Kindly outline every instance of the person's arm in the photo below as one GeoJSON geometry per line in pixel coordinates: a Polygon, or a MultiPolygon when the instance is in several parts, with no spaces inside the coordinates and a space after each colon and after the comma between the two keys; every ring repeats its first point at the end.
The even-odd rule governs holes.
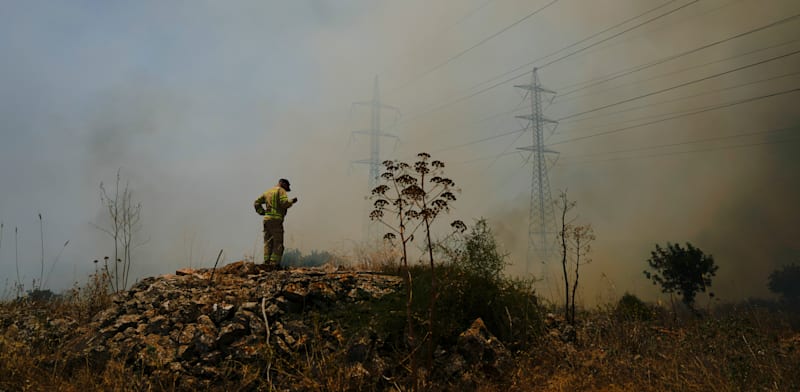
{"type": "Polygon", "coordinates": [[[255,210],[258,214],[262,216],[265,215],[266,211],[263,205],[267,202],[263,193],[260,197],[255,200],[254,205],[255,210]]]}
{"type": "Polygon", "coordinates": [[[282,209],[287,209],[289,208],[295,203],[297,199],[296,198],[289,200],[288,195],[285,190],[281,189],[280,193],[279,202],[282,209]]]}

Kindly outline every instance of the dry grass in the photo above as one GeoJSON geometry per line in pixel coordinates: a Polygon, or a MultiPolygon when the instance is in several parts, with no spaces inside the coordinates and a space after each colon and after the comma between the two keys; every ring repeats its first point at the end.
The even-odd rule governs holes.
{"type": "MultiPolygon", "coordinates": [[[[486,391],[800,391],[800,313],[776,306],[771,307],[748,304],[717,309],[714,313],[698,318],[688,315],[675,319],[665,310],[658,310],[647,320],[622,314],[611,308],[579,313],[576,340],[566,343],[558,332],[564,325],[555,325],[528,350],[516,354],[516,364],[503,384],[476,382],[473,389],[486,391]]],[[[179,390],[174,376],[168,371],[146,374],[113,358],[105,368],[68,369],[59,359],[70,337],[86,323],[91,315],[107,306],[111,298],[103,288],[103,278],[100,274],[84,288],[77,288],[68,295],[47,302],[9,301],[0,303],[0,390],[7,391],[163,391],[179,390]],[[53,319],[63,319],[75,323],[66,326],[53,324],[53,319]]],[[[368,375],[356,366],[346,366],[348,339],[355,339],[358,334],[344,338],[332,348],[323,323],[312,325],[313,337],[306,350],[289,359],[274,356],[269,346],[263,346],[263,362],[250,364],[229,362],[219,364],[222,374],[242,375],[214,386],[213,390],[269,390],[271,382],[264,377],[267,362],[271,367],[269,374],[291,380],[291,384],[309,390],[341,391],[352,390],[371,390],[391,383],[378,374],[368,375]]],[[[381,260],[384,254],[376,254],[369,260],[381,260]]],[[[377,267],[377,262],[370,261],[366,266],[377,267]]]]}
{"type": "Polygon", "coordinates": [[[800,333],[790,327],[795,314],[746,306],[707,316],[701,319],[690,317],[675,321],[668,315],[651,321],[627,320],[609,311],[601,311],[585,314],[577,330],[576,343],[565,343],[555,336],[548,336],[540,347],[520,358],[511,386],[503,390],[520,391],[790,391],[800,390],[800,333]]]}
{"type": "Polygon", "coordinates": [[[400,250],[396,247],[391,246],[383,241],[375,241],[377,242],[357,243],[352,247],[350,251],[344,253],[339,259],[346,260],[352,260],[354,261],[342,266],[348,269],[359,271],[379,271],[392,272],[396,273],[400,267],[400,250]]]}

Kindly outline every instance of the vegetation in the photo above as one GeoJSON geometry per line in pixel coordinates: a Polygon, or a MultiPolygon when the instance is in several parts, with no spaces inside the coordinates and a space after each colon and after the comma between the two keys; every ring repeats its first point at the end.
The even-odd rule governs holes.
{"type": "Polygon", "coordinates": [[[772,272],[769,276],[768,281],[768,288],[774,293],[781,295],[782,298],[788,301],[796,301],[800,300],[800,265],[793,263],[772,272]]]}
{"type": "Polygon", "coordinates": [[[561,262],[563,274],[564,290],[565,295],[564,310],[565,317],[570,324],[575,324],[576,307],[575,302],[580,275],[580,267],[591,262],[588,256],[591,249],[591,244],[596,238],[592,226],[575,224],[575,218],[568,218],[569,212],[577,205],[575,201],[570,201],[565,190],[555,202],[560,213],[561,228],[557,235],[561,246],[561,262]]]}
{"type": "Polygon", "coordinates": [[[101,181],[100,190],[101,203],[108,213],[109,222],[106,226],[94,225],[100,230],[110,236],[113,240],[114,256],[112,260],[112,268],[106,268],[111,277],[110,283],[114,291],[121,291],[128,287],[133,249],[138,245],[137,238],[141,225],[141,203],[134,201],[132,192],[127,182],[123,186],[120,171],[118,169],[113,193],[109,192],[101,181]]]}
{"type": "MultiPolygon", "coordinates": [[[[499,391],[596,391],[654,391],[677,390],[685,391],[796,390],[800,389],[800,333],[797,329],[799,315],[774,302],[740,304],[721,307],[704,319],[684,318],[674,320],[663,310],[625,294],[614,308],[588,310],[575,325],[577,340],[564,343],[559,334],[560,322],[542,328],[532,344],[514,347],[515,359],[504,380],[477,381],[466,390],[499,391]],[[649,307],[648,317],[620,317],[621,314],[636,314],[649,307]],[[621,307],[634,312],[620,311],[621,307]]],[[[68,336],[57,334],[52,321],[59,318],[76,319],[75,329],[82,328],[94,312],[107,308],[110,303],[104,274],[95,274],[97,281],[44,302],[8,301],[0,304],[0,390],[44,390],[169,391],[180,390],[170,374],[135,368],[113,357],[104,368],[89,367],[73,370],[60,361],[60,354],[69,348],[68,336]],[[38,325],[34,335],[10,326],[17,320],[25,320],[25,325],[38,325]]],[[[307,352],[296,358],[277,358],[265,349],[260,364],[220,360],[221,378],[211,391],[269,390],[269,381],[264,375],[265,365],[270,362],[273,373],[292,378],[304,390],[380,390],[387,382],[381,374],[354,377],[346,375],[343,365],[353,353],[346,350],[323,351],[315,342],[326,340],[320,336],[334,323],[341,324],[346,334],[342,339],[353,340],[362,334],[395,331],[387,339],[386,346],[399,351],[403,346],[402,328],[405,322],[401,311],[405,298],[402,293],[384,300],[332,309],[326,318],[308,322],[314,337],[307,352]],[[239,378],[228,378],[227,374],[240,374],[239,378]]],[[[446,299],[440,298],[441,321],[466,309],[442,306],[446,299]]],[[[397,351],[396,360],[401,361],[405,352],[397,351]]],[[[419,306],[420,316],[425,314],[425,306],[419,306]]]]}
{"type": "MultiPolygon", "coordinates": [[[[680,295],[684,304],[694,311],[695,296],[699,292],[705,292],[711,285],[711,279],[715,274],[718,268],[712,256],[704,254],[701,250],[686,242],[686,249],[677,244],[667,243],[665,249],[656,244],[656,249],[651,254],[648,264],[653,271],[644,270],[644,275],[654,283],[660,285],[664,293],[676,293],[680,295]]],[[[713,293],[708,294],[713,297],[713,293]]]]}
{"type": "MultiPolygon", "coordinates": [[[[586,311],[571,327],[565,318],[542,315],[547,311],[538,301],[531,283],[504,276],[505,255],[498,246],[486,221],[480,220],[467,232],[439,248],[439,260],[434,271],[438,278],[434,344],[448,348],[475,318],[483,319],[487,327],[515,356],[503,379],[473,378],[466,390],[501,391],[626,390],[649,391],[678,390],[696,391],[715,390],[798,390],[800,386],[800,316],[784,303],[765,301],[719,306],[702,319],[691,317],[670,318],[667,311],[626,292],[613,306],[586,311]],[[575,339],[564,339],[568,327],[574,331],[575,339]]],[[[96,261],[95,273],[84,287],[77,287],[65,293],[35,301],[31,297],[0,303],[0,390],[49,390],[168,391],[181,390],[173,373],[133,366],[113,356],[105,367],[71,368],[60,358],[69,347],[70,335],[58,332],[58,321],[69,320],[71,331],[85,327],[92,317],[112,306],[111,275],[101,261],[96,261]]],[[[313,337],[306,351],[294,357],[277,356],[270,346],[258,346],[263,359],[255,364],[219,359],[220,378],[212,390],[270,390],[269,374],[280,374],[304,390],[375,390],[410,387],[414,384],[395,373],[354,376],[342,366],[359,352],[344,348],[366,335],[380,336],[387,360],[396,361],[395,369],[404,369],[413,353],[406,344],[405,293],[398,293],[373,302],[354,303],[329,309],[328,313],[306,320],[313,337]],[[330,350],[330,330],[342,330],[341,346],[330,350]]],[[[413,290],[412,322],[418,330],[427,326],[431,268],[412,264],[413,290]]],[[[419,386],[456,386],[436,373],[422,373],[419,386]]],[[[399,271],[389,263],[387,271],[399,271]]]]}
{"type": "Polygon", "coordinates": [[[310,254],[304,254],[298,249],[287,249],[282,256],[281,264],[285,266],[300,267],[312,267],[321,266],[327,263],[332,263],[336,261],[336,256],[326,251],[312,250],[310,254]]]}
{"type": "MultiPolygon", "coordinates": [[[[438,216],[449,211],[450,203],[456,200],[454,193],[455,182],[443,176],[444,163],[437,160],[430,161],[430,155],[424,152],[417,155],[418,159],[413,165],[400,161],[385,161],[381,179],[385,182],[371,190],[374,201],[374,209],[370,214],[370,219],[382,222],[390,231],[383,237],[388,241],[393,241],[399,237],[402,251],[401,264],[406,290],[406,310],[408,343],[413,353],[423,342],[417,342],[412,313],[413,296],[412,291],[412,272],[409,266],[408,244],[414,240],[414,235],[420,227],[424,228],[425,246],[428,254],[430,290],[428,294],[428,332],[424,340],[428,340],[428,370],[432,367],[434,332],[434,313],[437,294],[434,255],[434,245],[431,238],[431,226],[438,216]]],[[[455,230],[463,232],[466,228],[463,222],[456,220],[451,225],[455,230]]],[[[411,355],[412,378],[416,379],[417,367],[415,356],[411,355]]]]}
{"type": "MultiPolygon", "coordinates": [[[[800,266],[792,264],[770,274],[768,288],[788,301],[754,301],[715,307],[705,318],[678,317],[627,292],[613,304],[587,310],[576,320],[575,298],[582,266],[589,262],[590,245],[595,238],[591,225],[578,225],[568,216],[574,205],[563,192],[560,201],[562,262],[566,295],[563,318],[538,301],[533,282],[505,276],[506,257],[485,219],[477,220],[468,233],[462,221],[453,222],[454,234],[437,243],[432,240],[432,223],[455,202],[453,181],[442,176],[443,164],[422,153],[414,166],[396,161],[385,161],[384,184],[374,189],[375,208],[370,218],[383,222],[390,230],[385,239],[399,243],[399,248],[357,249],[357,268],[388,273],[403,276],[406,291],[386,294],[378,300],[328,305],[312,315],[300,315],[311,336],[301,352],[278,355],[277,338],[271,341],[264,301],[261,308],[267,329],[266,342],[254,342],[250,348],[259,354],[254,362],[219,357],[219,376],[211,390],[272,390],[271,375],[278,375],[302,390],[420,390],[459,389],[490,391],[525,391],[602,390],[613,391],[800,390],[800,315],[790,306],[799,298],[800,266]],[[491,378],[483,367],[471,368],[470,379],[448,379],[439,367],[432,366],[434,353],[456,347],[460,335],[480,318],[494,337],[515,356],[501,378],[491,378]],[[391,361],[385,371],[354,373],[342,366],[363,354],[360,350],[381,350],[381,360],[391,361]],[[408,245],[418,233],[424,234],[424,254],[420,263],[410,263],[408,245]],[[417,363],[424,354],[428,361],[424,370],[417,363]],[[360,339],[376,343],[358,346],[360,339]],[[420,338],[414,331],[428,331],[420,338]]],[[[102,368],[86,361],[78,370],[64,361],[74,334],[125,297],[129,270],[141,206],[133,202],[127,184],[120,190],[120,176],[113,196],[101,184],[102,198],[112,223],[104,229],[115,241],[115,257],[95,261],[95,271],[85,285],[57,295],[42,287],[46,280],[43,250],[38,285],[26,296],[0,303],[0,390],[51,390],[166,391],[179,390],[176,373],[187,371],[127,362],[113,355],[102,368]]],[[[669,243],[652,251],[645,276],[665,292],[680,294],[683,302],[692,309],[697,293],[706,292],[718,268],[711,257],[687,242],[686,248],[669,243]]],[[[315,250],[306,255],[296,249],[285,252],[283,264],[299,267],[321,265],[337,258],[331,252],[315,250]]],[[[216,312],[218,303],[240,303],[253,300],[231,292],[214,292],[216,285],[207,285],[216,312]]],[[[4,228],[0,222],[0,247],[4,228]]],[[[44,233],[40,214],[42,245],[44,233]]]]}
{"type": "Polygon", "coordinates": [[[618,317],[616,318],[627,321],[648,321],[654,318],[657,312],[655,308],[647,304],[635,295],[626,292],[619,300],[612,312],[618,317]]]}

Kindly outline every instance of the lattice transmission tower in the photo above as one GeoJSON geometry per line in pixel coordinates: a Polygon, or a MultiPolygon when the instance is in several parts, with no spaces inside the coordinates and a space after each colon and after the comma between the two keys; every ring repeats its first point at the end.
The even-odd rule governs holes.
{"type": "Polygon", "coordinates": [[[556,93],[541,86],[536,68],[533,68],[531,84],[513,86],[528,91],[530,100],[530,114],[515,117],[529,120],[529,127],[532,131],[532,145],[519,148],[521,150],[530,151],[531,177],[530,209],[528,231],[528,246],[526,260],[526,273],[530,273],[531,266],[537,263],[542,263],[542,278],[547,279],[548,263],[555,254],[555,245],[556,223],[548,176],[548,169],[549,163],[546,155],[557,153],[547,148],[545,144],[545,127],[549,124],[557,124],[557,122],[544,117],[542,103],[544,95],[556,93]]]}
{"type": "MultiPolygon", "coordinates": [[[[352,132],[352,136],[359,135],[365,135],[369,137],[370,153],[369,158],[353,161],[351,163],[360,164],[365,164],[369,166],[368,188],[367,195],[378,185],[378,178],[382,167],[381,150],[381,140],[384,138],[391,138],[398,142],[399,138],[395,135],[382,131],[382,119],[381,112],[387,110],[392,111],[395,115],[392,122],[396,123],[400,116],[400,111],[395,107],[388,105],[382,103],[380,99],[379,82],[378,76],[375,76],[373,88],[373,95],[370,101],[353,102],[353,110],[357,106],[369,107],[371,116],[369,128],[352,132]]],[[[368,219],[368,212],[364,214],[365,218],[364,227],[364,236],[366,240],[371,240],[377,238],[377,233],[375,229],[375,225],[368,219]]]]}

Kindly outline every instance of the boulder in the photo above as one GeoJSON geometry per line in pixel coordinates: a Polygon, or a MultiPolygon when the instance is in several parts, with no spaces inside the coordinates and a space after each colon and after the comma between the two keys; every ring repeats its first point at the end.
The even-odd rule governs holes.
{"type": "MultiPolygon", "coordinates": [[[[457,341],[457,354],[461,355],[468,366],[479,366],[481,371],[491,377],[501,377],[509,369],[513,362],[512,354],[507,349],[500,340],[493,335],[486,327],[482,319],[477,318],[468,329],[460,334],[457,341]]],[[[457,357],[452,360],[457,361],[457,357]]]]}

